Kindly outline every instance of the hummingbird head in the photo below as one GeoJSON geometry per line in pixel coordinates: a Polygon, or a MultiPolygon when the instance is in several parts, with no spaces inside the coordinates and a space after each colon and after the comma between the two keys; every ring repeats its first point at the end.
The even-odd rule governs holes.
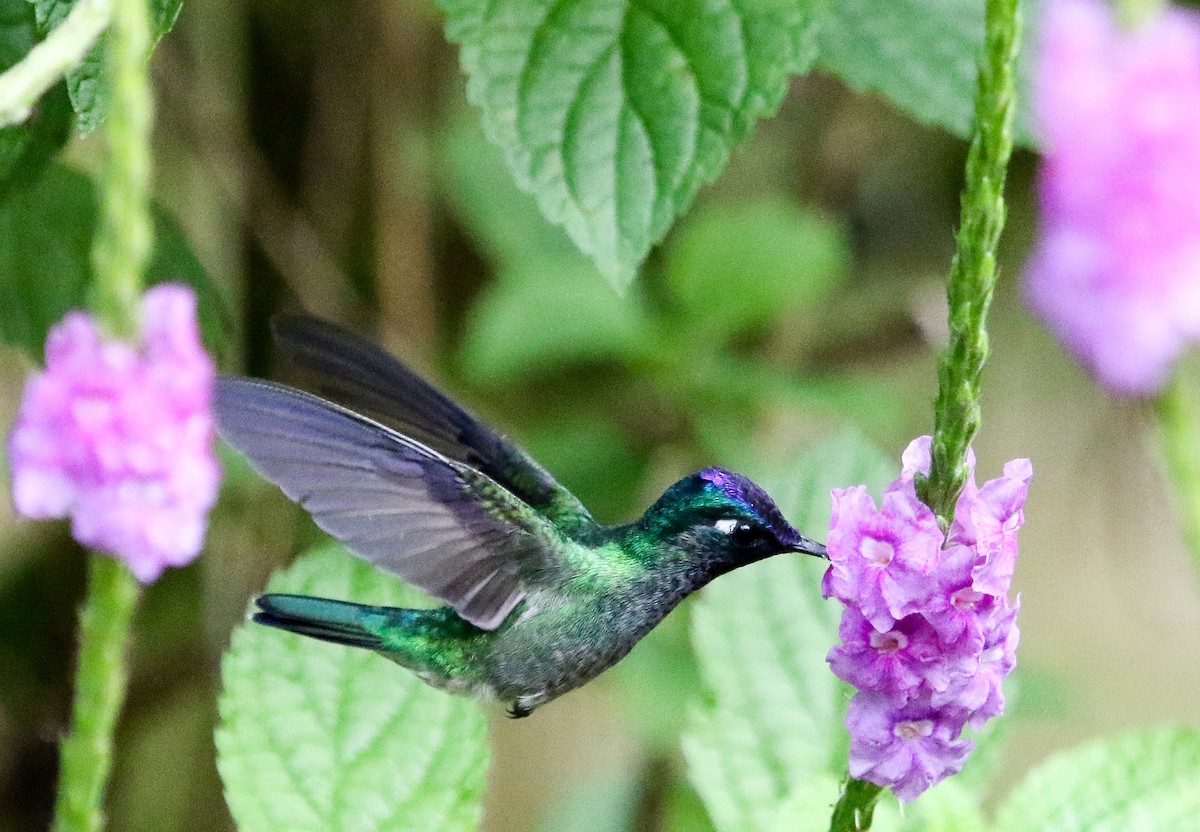
{"type": "Polygon", "coordinates": [[[670,540],[679,547],[706,557],[718,574],[780,553],[795,552],[827,558],[825,546],[803,536],[788,523],[772,499],[762,488],[746,477],[722,468],[709,468],[681,480],[669,488],[644,515],[641,525],[653,531],[660,540],[670,540]]]}

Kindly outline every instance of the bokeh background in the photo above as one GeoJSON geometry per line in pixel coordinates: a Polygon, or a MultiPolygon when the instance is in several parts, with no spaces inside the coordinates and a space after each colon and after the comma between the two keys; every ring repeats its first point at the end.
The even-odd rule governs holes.
{"type": "MultiPolygon", "coordinates": [[[[464,100],[462,76],[432,4],[395,0],[191,0],[153,59],[158,102],[156,190],[224,297],[225,335],[216,347],[225,370],[278,375],[266,323],[275,311],[300,307],[369,332],[524,445],[608,521],[633,517],[677,476],[722,463],[754,474],[819,438],[853,427],[896,459],[911,437],[931,430],[936,350],[945,338],[943,286],[952,248],[966,143],[820,74],[796,79],[779,115],[764,122],[651,257],[636,285],[621,299],[514,186],[464,100]]],[[[1177,526],[1148,406],[1112,400],[1095,388],[1022,307],[1020,268],[1036,229],[1033,153],[1018,150],[1012,165],[1009,220],[991,329],[993,356],[984,375],[984,427],[976,443],[981,478],[997,475],[1005,459],[1028,455],[1035,467],[1016,585],[1022,594],[1020,665],[998,795],[1057,748],[1133,726],[1195,722],[1200,673],[1200,588],[1177,526]]],[[[113,830],[233,830],[216,773],[212,740],[222,650],[267,576],[318,538],[308,518],[226,453],[226,482],[203,558],[150,587],[138,616],[133,676],[109,804],[113,830]]],[[[484,828],[490,832],[526,830],[706,830],[704,811],[683,778],[677,734],[697,688],[685,604],[616,670],[522,722],[492,721],[495,752],[484,828]]],[[[0,499],[0,832],[45,829],[52,803],[58,742],[67,721],[76,608],[82,597],[85,558],[61,526],[16,521],[5,493],[0,499]]],[[[0,350],[0,415],[10,421],[27,367],[15,350],[0,350]]],[[[95,143],[76,139],[67,152],[72,165],[93,167],[95,143]]]]}

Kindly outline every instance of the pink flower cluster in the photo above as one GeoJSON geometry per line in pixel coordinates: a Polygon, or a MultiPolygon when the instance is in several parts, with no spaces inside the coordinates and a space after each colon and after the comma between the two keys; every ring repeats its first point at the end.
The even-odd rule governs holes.
{"type": "Polygon", "coordinates": [[[156,579],[166,567],[190,563],[201,548],[209,511],[216,498],[220,475],[213,448],[214,428],[210,405],[215,368],[199,342],[194,294],[184,286],[162,285],[147,291],[142,303],[141,341],[137,345],[104,339],[90,314],[73,311],[51,330],[46,343],[46,369],[28,381],[18,418],[9,438],[14,505],[21,514],[35,518],[73,517],[72,533],[82,544],[120,556],[143,583],[156,579]]]}
{"type": "Polygon", "coordinates": [[[1086,368],[1108,389],[1126,395],[1148,396],[1163,387],[1175,358],[1187,344],[1200,338],[1200,117],[1200,14],[1168,6],[1134,28],[1115,21],[1112,5],[1101,0],[1049,0],[1039,29],[1034,105],[1045,154],[1039,182],[1042,222],[1040,240],[1027,267],[1026,298],[1033,309],[1086,368]]]}
{"type": "Polygon", "coordinates": [[[847,710],[851,775],[892,789],[899,799],[907,801],[961,768],[973,744],[959,737],[967,724],[977,729],[1004,710],[1001,682],[1015,665],[1017,604],[1009,604],[1008,593],[1017,555],[1017,535],[1032,469],[1028,459],[1013,460],[1005,466],[1004,476],[976,487],[973,456],[968,459],[972,474],[959,500],[948,536],[943,535],[933,514],[915,494],[914,475],[930,470],[930,436],[915,439],[903,455],[902,475],[886,489],[879,508],[863,486],[835,490],[828,550],[831,564],[823,580],[823,594],[837,598],[846,606],[840,626],[841,644],[831,650],[827,659],[835,675],[859,689],[847,710]]]}

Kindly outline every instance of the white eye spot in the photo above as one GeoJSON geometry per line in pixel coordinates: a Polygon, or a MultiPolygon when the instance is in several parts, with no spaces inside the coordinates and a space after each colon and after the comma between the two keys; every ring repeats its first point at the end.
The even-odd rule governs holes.
{"type": "Polygon", "coordinates": [[[739,521],[735,519],[719,519],[714,524],[715,528],[722,533],[727,535],[732,534],[739,524],[739,521]]]}

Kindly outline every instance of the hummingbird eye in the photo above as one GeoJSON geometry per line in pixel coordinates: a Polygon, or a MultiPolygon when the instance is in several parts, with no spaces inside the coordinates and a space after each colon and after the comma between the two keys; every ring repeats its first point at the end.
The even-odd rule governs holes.
{"type": "Polygon", "coordinates": [[[738,546],[748,546],[756,542],[759,536],[755,529],[749,524],[736,519],[729,518],[716,521],[714,525],[717,530],[729,536],[732,542],[738,546]]]}

